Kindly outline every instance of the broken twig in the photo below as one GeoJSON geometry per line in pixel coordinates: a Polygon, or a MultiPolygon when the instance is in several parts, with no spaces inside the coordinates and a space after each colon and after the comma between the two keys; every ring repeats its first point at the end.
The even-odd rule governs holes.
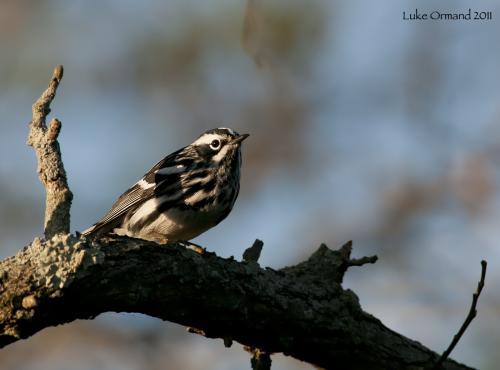
{"type": "Polygon", "coordinates": [[[473,293],[472,302],[469,312],[464,322],[458,332],[454,336],[452,341],[449,346],[443,353],[433,368],[435,370],[440,369],[444,361],[446,360],[453,350],[465,332],[469,325],[476,316],[477,314],[477,308],[478,299],[484,286],[487,266],[487,261],[483,260],[481,262],[481,275],[476,291],[473,293]]]}

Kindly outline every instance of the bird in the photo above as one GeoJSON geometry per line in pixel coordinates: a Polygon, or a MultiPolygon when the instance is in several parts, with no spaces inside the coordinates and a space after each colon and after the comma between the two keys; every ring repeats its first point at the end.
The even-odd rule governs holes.
{"type": "Polygon", "coordinates": [[[187,242],[218,224],[229,215],[239,193],[240,185],[241,151],[242,143],[250,134],[239,134],[232,129],[223,127],[209,130],[200,135],[194,142],[168,155],[151,168],[142,178],[120,196],[101,220],[82,232],[83,237],[95,239],[110,233],[142,239],[162,244],[177,242],[187,242]]]}

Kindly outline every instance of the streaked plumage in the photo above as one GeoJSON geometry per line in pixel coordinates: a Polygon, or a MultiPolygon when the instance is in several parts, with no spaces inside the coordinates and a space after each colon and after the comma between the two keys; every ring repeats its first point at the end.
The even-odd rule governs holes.
{"type": "Polygon", "coordinates": [[[239,193],[240,168],[241,164],[241,143],[248,135],[240,135],[231,129],[225,128],[218,128],[207,131],[191,144],[169,155],[159,162],[134,185],[121,195],[105,216],[82,234],[91,237],[99,237],[109,232],[154,241],[161,243],[190,240],[222,221],[230,212],[239,193]]]}

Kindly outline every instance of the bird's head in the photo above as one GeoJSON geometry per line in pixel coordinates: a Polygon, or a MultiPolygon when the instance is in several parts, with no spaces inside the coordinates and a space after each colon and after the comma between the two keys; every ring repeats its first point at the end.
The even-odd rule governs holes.
{"type": "Polygon", "coordinates": [[[196,151],[200,157],[215,164],[217,164],[227,160],[231,161],[237,159],[239,160],[241,143],[250,135],[248,134],[239,134],[235,131],[229,128],[215,128],[217,129],[212,129],[205,132],[197,139],[191,145],[196,151]]]}

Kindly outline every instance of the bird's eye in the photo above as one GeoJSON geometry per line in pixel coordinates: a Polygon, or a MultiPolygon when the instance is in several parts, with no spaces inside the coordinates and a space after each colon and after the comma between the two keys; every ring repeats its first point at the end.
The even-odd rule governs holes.
{"type": "Polygon", "coordinates": [[[221,144],[220,140],[216,139],[214,139],[210,144],[211,149],[216,150],[220,148],[221,144]]]}

